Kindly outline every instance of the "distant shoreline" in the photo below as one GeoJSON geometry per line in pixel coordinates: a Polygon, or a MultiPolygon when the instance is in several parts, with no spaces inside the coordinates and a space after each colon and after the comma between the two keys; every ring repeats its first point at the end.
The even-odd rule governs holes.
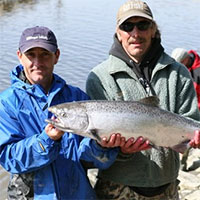
{"type": "Polygon", "coordinates": [[[17,0],[0,0],[0,4],[3,3],[9,3],[17,0]]]}
{"type": "Polygon", "coordinates": [[[0,5],[7,4],[19,3],[23,3],[24,1],[24,3],[28,1],[31,1],[29,0],[0,0],[0,5]]]}

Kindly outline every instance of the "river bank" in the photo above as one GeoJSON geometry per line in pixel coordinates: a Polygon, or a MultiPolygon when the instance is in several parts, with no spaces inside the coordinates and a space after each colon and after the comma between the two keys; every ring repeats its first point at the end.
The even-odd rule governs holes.
{"type": "Polygon", "coordinates": [[[190,152],[187,162],[187,172],[180,170],[178,179],[180,180],[180,199],[183,200],[200,200],[200,150],[198,149],[191,149],[190,152]]]}
{"type": "Polygon", "coordinates": [[[13,3],[24,2],[24,3],[29,1],[31,0],[0,0],[0,4],[6,4],[13,3]]]}
{"type": "Polygon", "coordinates": [[[28,3],[32,2],[34,0],[0,0],[0,16],[4,14],[4,10],[6,12],[10,12],[14,10],[14,9],[18,7],[19,4],[28,3]]]}
{"type": "Polygon", "coordinates": [[[8,3],[12,1],[17,1],[15,0],[0,0],[0,3],[8,3]]]}
{"type": "Polygon", "coordinates": [[[7,5],[11,3],[17,3],[19,1],[17,0],[0,0],[0,5],[5,4],[3,5],[7,5]]]}

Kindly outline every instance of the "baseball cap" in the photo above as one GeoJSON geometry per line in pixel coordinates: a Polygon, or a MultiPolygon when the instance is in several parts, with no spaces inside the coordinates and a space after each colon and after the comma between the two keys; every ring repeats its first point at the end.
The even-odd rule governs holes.
{"type": "Polygon", "coordinates": [[[19,50],[23,53],[32,48],[39,47],[43,48],[51,52],[56,52],[56,51],[58,47],[56,38],[54,34],[49,28],[41,26],[36,26],[34,27],[25,29],[22,33],[19,43],[19,50]]]}
{"type": "Polygon", "coordinates": [[[140,0],[129,0],[120,7],[117,14],[117,23],[118,27],[120,25],[129,18],[138,16],[139,17],[143,17],[153,21],[153,15],[148,5],[144,2],[140,0]]]}

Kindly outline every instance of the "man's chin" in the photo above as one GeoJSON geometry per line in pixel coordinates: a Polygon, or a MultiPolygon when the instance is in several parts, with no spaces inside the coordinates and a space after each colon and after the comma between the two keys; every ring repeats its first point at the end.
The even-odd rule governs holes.
{"type": "Polygon", "coordinates": [[[137,49],[133,49],[135,50],[131,52],[131,56],[135,57],[139,57],[143,56],[144,52],[142,49],[138,48],[137,49]]]}
{"type": "Polygon", "coordinates": [[[40,81],[41,83],[44,79],[44,77],[42,76],[38,77],[33,79],[33,80],[35,84],[40,84],[40,81]]]}

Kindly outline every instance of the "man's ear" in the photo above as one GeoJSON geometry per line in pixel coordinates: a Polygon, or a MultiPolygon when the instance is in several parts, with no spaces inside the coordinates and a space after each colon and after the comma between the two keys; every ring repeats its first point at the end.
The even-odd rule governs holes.
{"type": "Polygon", "coordinates": [[[19,49],[17,52],[17,54],[18,58],[21,64],[23,64],[21,62],[22,54],[19,49]]]}
{"type": "Polygon", "coordinates": [[[54,64],[57,64],[58,60],[60,56],[60,50],[58,48],[57,51],[55,53],[56,58],[54,64]]]}
{"type": "Polygon", "coordinates": [[[17,49],[17,53],[18,59],[20,57],[21,59],[22,54],[19,49],[18,51],[17,49]]]}
{"type": "Polygon", "coordinates": [[[118,40],[121,42],[122,39],[121,38],[120,31],[119,33],[119,28],[116,28],[116,32],[118,40]]]}
{"type": "Polygon", "coordinates": [[[155,38],[156,37],[157,25],[155,24],[153,24],[152,29],[152,38],[155,38]]]}

